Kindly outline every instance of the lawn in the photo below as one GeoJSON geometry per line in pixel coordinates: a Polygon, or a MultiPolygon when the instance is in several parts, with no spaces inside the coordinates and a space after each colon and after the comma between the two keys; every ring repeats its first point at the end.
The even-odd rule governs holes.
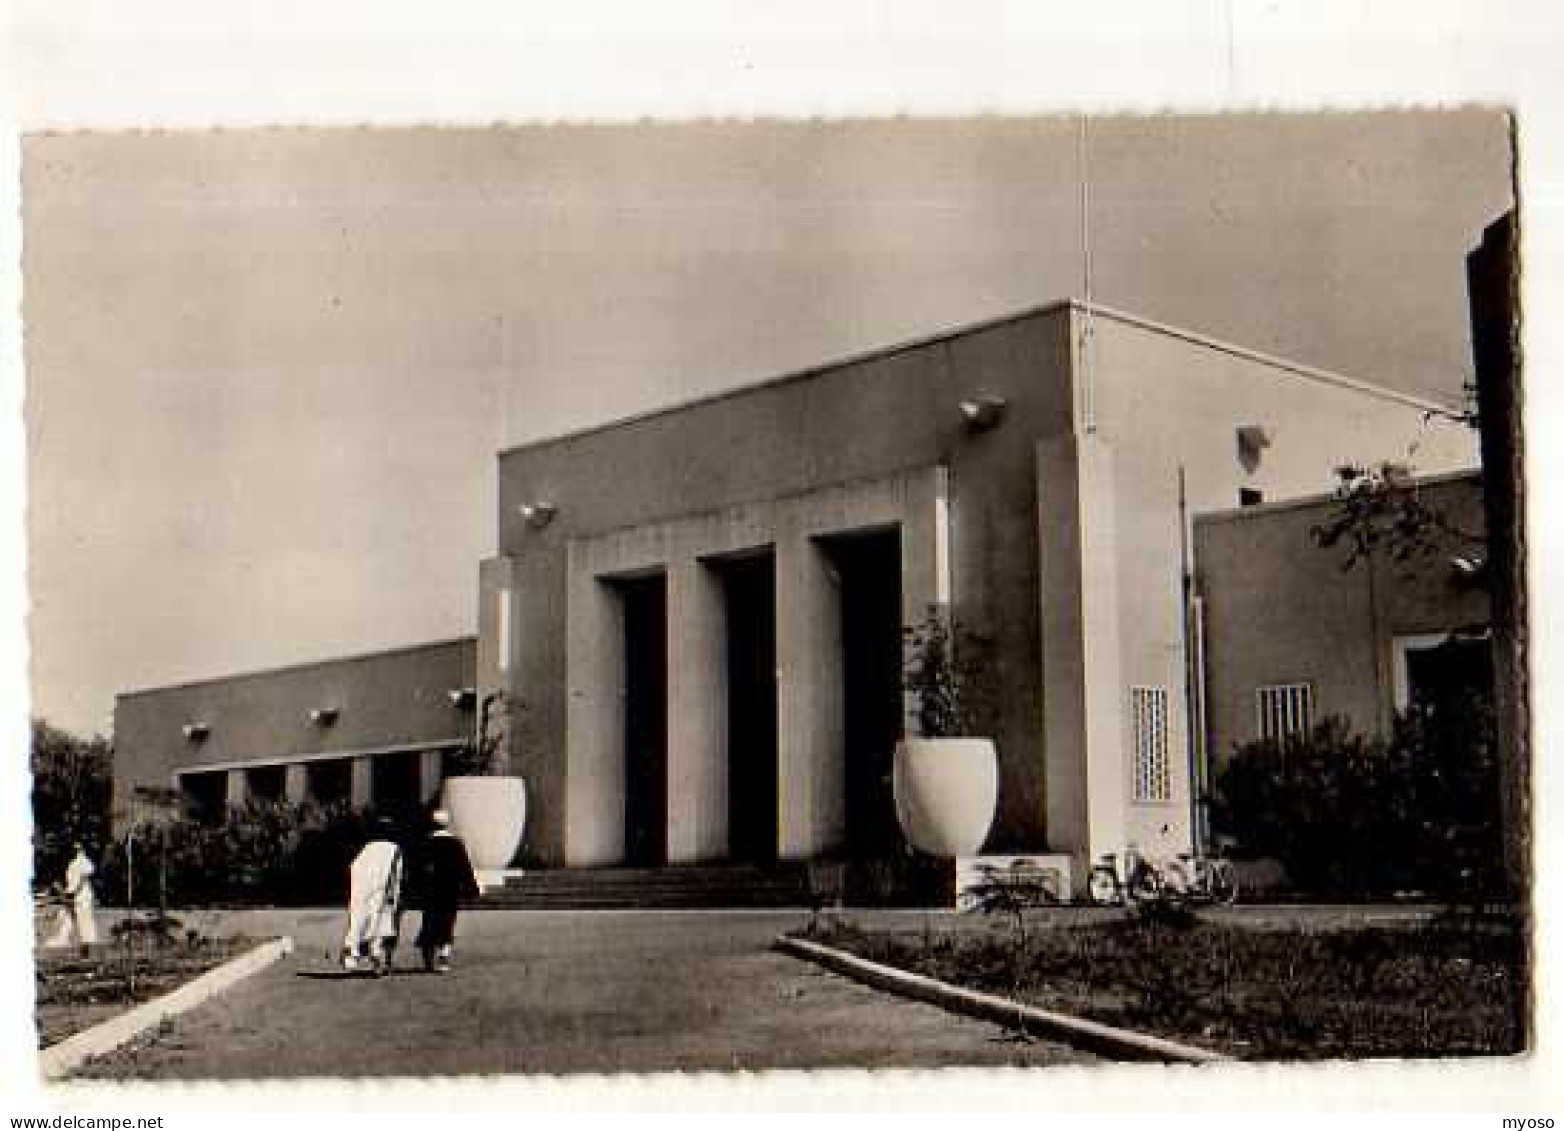
{"type": "Polygon", "coordinates": [[[849,922],[812,926],[804,936],[875,961],[1049,1009],[1187,1042],[1246,1059],[1303,1059],[1507,1054],[1524,1048],[1525,963],[1522,937],[1512,926],[1445,922],[1391,927],[1261,928],[1175,916],[1166,921],[1126,913],[1122,918],[1088,924],[1033,926],[1022,936],[1011,919],[965,920],[955,929],[861,930],[849,922]]]}
{"type": "Polygon", "coordinates": [[[257,940],[238,938],[211,939],[192,933],[183,937],[123,936],[93,946],[85,956],[74,950],[36,952],[36,1015],[41,1047],[46,1047],[170,991],[255,946],[257,940]]]}

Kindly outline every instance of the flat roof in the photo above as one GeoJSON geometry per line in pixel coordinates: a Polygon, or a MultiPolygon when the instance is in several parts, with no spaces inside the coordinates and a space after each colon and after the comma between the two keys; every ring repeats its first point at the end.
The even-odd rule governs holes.
{"type": "Polygon", "coordinates": [[[709,394],[501,448],[495,458],[562,443],[702,406],[796,383],[848,367],[896,355],[1034,317],[1067,311],[1103,318],[1287,372],[1297,376],[1397,402],[1435,414],[1452,414],[1460,410],[1458,405],[1389,388],[1326,369],[1311,366],[1194,331],[1149,319],[1104,305],[1075,298],[1062,298],[831,360],[799,370],[774,375],[709,394]]]}
{"type": "MultiPolygon", "coordinates": [[[[1322,493],[1197,513],[1192,517],[1195,524],[1236,521],[1294,510],[1311,508],[1335,502],[1338,497],[1333,493],[1322,493]]],[[[1481,476],[1481,467],[1474,467],[1412,478],[1407,481],[1408,485],[1419,487],[1433,487],[1466,480],[1479,481],[1481,476]]]]}
{"type": "Polygon", "coordinates": [[[286,673],[389,657],[421,651],[477,643],[477,635],[468,635],[458,637],[379,649],[340,656],[304,661],[210,677],[205,677],[119,692],[115,699],[121,699],[240,680],[273,676],[286,673]]]}

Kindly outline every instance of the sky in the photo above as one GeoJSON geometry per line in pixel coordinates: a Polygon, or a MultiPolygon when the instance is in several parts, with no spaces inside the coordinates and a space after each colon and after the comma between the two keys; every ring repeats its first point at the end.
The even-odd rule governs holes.
{"type": "Polygon", "coordinates": [[[494,552],[496,450],[1072,294],[1382,384],[1454,400],[1469,376],[1463,256],[1512,200],[1508,122],[1495,112],[772,122],[455,129],[306,129],[34,134],[22,146],[31,711],[79,733],[108,732],[116,691],[463,635],[475,628],[477,561],[494,552]]]}

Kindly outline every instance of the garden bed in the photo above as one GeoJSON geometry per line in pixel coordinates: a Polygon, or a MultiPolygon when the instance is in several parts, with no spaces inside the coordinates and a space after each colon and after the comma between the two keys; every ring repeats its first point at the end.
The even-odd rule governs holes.
{"type": "Polygon", "coordinates": [[[1034,927],[1021,936],[1010,921],[965,921],[956,929],[860,929],[850,923],[814,925],[801,936],[865,958],[965,987],[1116,1026],[1187,1042],[1245,1059],[1305,1059],[1509,1054],[1524,1048],[1525,971],[1521,936],[1512,926],[1439,924],[1318,930],[1238,926],[1197,919],[1176,924],[1126,916],[1104,923],[1034,927]]]}
{"type": "Polygon", "coordinates": [[[173,990],[213,968],[255,947],[257,940],[239,937],[216,939],[196,936],[162,940],[151,938],[121,939],[93,946],[85,957],[76,951],[37,951],[35,970],[37,1002],[35,1014],[41,1047],[45,1048],[173,990]]]}

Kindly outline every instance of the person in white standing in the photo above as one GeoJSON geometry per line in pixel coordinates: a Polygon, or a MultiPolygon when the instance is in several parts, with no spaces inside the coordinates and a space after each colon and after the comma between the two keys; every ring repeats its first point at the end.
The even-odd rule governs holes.
{"type": "Polygon", "coordinates": [[[393,836],[390,822],[383,819],[377,822],[372,838],[356,856],[350,867],[350,890],[347,927],[342,949],[342,964],[349,972],[368,968],[378,976],[388,973],[398,931],[399,906],[402,883],[403,855],[393,836]]]}
{"type": "Polygon", "coordinates": [[[84,844],[77,842],[75,854],[65,870],[64,895],[68,903],[68,910],[60,916],[58,929],[47,945],[52,946],[69,946],[73,935],[84,954],[97,940],[95,917],[95,899],[92,881],[95,869],[84,844]]]}

